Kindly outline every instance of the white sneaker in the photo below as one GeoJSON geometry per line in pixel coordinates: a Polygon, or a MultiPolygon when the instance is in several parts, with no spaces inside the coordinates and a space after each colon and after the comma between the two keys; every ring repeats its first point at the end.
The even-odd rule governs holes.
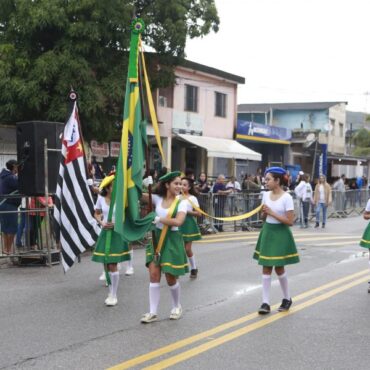
{"type": "Polygon", "coordinates": [[[118,302],[117,297],[113,297],[112,295],[108,295],[107,299],[105,301],[106,306],[115,306],[118,302]]]}
{"type": "Polygon", "coordinates": [[[152,313],[147,313],[143,315],[140,321],[142,322],[140,323],[150,323],[158,320],[158,319],[157,315],[156,315],[152,313]]]}
{"type": "Polygon", "coordinates": [[[134,274],[134,268],[132,267],[128,267],[125,273],[126,276],[130,276],[134,274]]]}
{"type": "Polygon", "coordinates": [[[182,307],[180,306],[177,307],[172,309],[170,315],[170,319],[173,320],[177,320],[181,318],[182,314],[182,307]]]}
{"type": "Polygon", "coordinates": [[[99,281],[106,281],[106,276],[104,271],[100,276],[99,279],[99,281]]]}
{"type": "Polygon", "coordinates": [[[106,304],[110,301],[113,296],[109,293],[107,298],[105,300],[105,304],[106,304]]]}

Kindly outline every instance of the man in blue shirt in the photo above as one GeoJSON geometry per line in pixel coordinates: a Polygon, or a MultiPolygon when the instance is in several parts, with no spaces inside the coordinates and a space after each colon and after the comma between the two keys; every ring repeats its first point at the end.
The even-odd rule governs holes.
{"type": "Polygon", "coordinates": [[[18,191],[18,179],[17,175],[18,167],[16,160],[9,160],[6,164],[6,168],[3,169],[0,174],[0,211],[5,212],[0,214],[1,231],[3,239],[4,253],[8,255],[10,254],[16,232],[17,232],[18,220],[17,209],[20,204],[20,198],[13,198],[3,197],[3,195],[8,195],[18,191]]]}

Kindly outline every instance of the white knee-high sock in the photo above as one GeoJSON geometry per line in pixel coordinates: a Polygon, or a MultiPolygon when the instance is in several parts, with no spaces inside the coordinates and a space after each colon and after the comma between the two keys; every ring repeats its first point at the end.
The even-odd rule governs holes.
{"type": "Polygon", "coordinates": [[[282,275],[278,275],[278,277],[283,294],[283,296],[284,298],[289,300],[291,298],[290,295],[288,285],[287,273],[285,271],[282,275]]]}
{"type": "Polygon", "coordinates": [[[189,262],[191,267],[191,269],[195,269],[197,268],[196,266],[194,254],[192,257],[188,257],[189,262]]]}
{"type": "Polygon", "coordinates": [[[178,281],[177,281],[175,285],[171,286],[170,287],[173,308],[176,308],[180,306],[180,285],[178,281]]]}
{"type": "Polygon", "coordinates": [[[149,295],[150,309],[150,313],[157,315],[158,308],[160,299],[160,283],[150,283],[149,288],[149,295]]]}
{"type": "Polygon", "coordinates": [[[133,249],[131,249],[130,252],[130,260],[128,260],[128,268],[133,268],[133,259],[134,255],[133,253],[133,249]]]}
{"type": "Polygon", "coordinates": [[[262,302],[265,303],[270,304],[270,298],[271,280],[271,275],[262,274],[262,302]]]}
{"type": "Polygon", "coordinates": [[[111,293],[113,297],[117,297],[117,293],[119,281],[119,273],[117,270],[116,272],[112,272],[108,273],[110,274],[111,281],[112,291],[111,293]]]}
{"type": "Polygon", "coordinates": [[[110,294],[112,297],[113,292],[112,287],[112,279],[110,276],[111,282],[111,284],[108,285],[109,291],[109,296],[110,294]]]}
{"type": "Polygon", "coordinates": [[[370,266],[370,259],[369,261],[369,268],[370,266]]]}

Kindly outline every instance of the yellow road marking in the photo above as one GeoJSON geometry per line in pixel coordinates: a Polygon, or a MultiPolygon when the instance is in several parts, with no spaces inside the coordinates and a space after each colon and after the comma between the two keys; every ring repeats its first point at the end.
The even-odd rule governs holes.
{"type": "MultiPolygon", "coordinates": [[[[155,350],[128,360],[112,367],[108,370],[121,370],[130,368],[151,360],[158,357],[189,345],[211,336],[247,322],[252,320],[260,316],[256,313],[253,313],[220,325],[200,333],[170,344],[155,350]]],[[[293,297],[294,302],[297,302],[313,295],[317,293],[356,278],[363,275],[368,274],[368,269],[356,273],[330,282],[318,287],[312,289],[293,297]]],[[[273,311],[278,308],[280,303],[270,307],[273,311]]]]}
{"type": "MultiPolygon", "coordinates": [[[[323,240],[344,239],[354,239],[354,236],[333,236],[317,237],[315,236],[311,238],[303,238],[303,239],[299,236],[295,238],[296,243],[297,242],[308,241],[323,240]]],[[[256,237],[254,236],[250,236],[246,237],[242,237],[224,238],[212,240],[200,240],[195,242],[198,243],[208,243],[217,242],[217,243],[225,241],[243,240],[247,240],[256,239],[256,237]]]]}
{"type": "Polygon", "coordinates": [[[359,246],[359,239],[356,239],[352,241],[337,242],[339,243],[334,242],[332,243],[323,243],[315,244],[315,246],[335,246],[348,245],[355,244],[359,246]]]}
{"type": "Polygon", "coordinates": [[[360,284],[368,280],[368,277],[363,277],[356,280],[313,298],[294,307],[288,313],[277,313],[265,319],[253,323],[206,343],[200,345],[189,350],[169,358],[147,367],[143,369],[164,369],[171,366],[207,351],[246,334],[270,324],[287,316],[293,314],[313,305],[330,298],[342,292],[360,284]]]}
{"type": "MultiPolygon", "coordinates": [[[[226,232],[209,235],[203,235],[202,238],[203,240],[216,239],[227,237],[237,237],[242,236],[240,237],[247,236],[258,236],[260,233],[260,231],[256,232],[249,232],[245,231],[247,232],[234,232],[224,233],[226,232]]],[[[306,233],[298,231],[294,231],[292,230],[293,235],[298,237],[303,236],[308,236],[312,235],[317,234],[312,232],[310,233],[306,232],[306,233]]],[[[334,235],[335,236],[339,234],[337,233],[328,233],[326,232],[322,234],[326,236],[334,235]]]]}

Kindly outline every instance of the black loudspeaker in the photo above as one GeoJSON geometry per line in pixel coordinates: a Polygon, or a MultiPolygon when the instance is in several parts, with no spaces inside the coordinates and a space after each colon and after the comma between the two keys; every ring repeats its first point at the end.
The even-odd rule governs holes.
{"type": "Polygon", "coordinates": [[[48,149],[58,149],[58,151],[48,151],[48,189],[49,193],[55,193],[56,189],[60,160],[60,153],[62,142],[62,135],[64,127],[63,123],[56,122],[36,121],[30,121],[28,122],[20,122],[16,123],[17,146],[17,154],[19,166],[18,168],[19,190],[21,194],[33,196],[34,195],[43,195],[45,191],[44,149],[44,140],[47,139],[47,145],[48,149]]]}

